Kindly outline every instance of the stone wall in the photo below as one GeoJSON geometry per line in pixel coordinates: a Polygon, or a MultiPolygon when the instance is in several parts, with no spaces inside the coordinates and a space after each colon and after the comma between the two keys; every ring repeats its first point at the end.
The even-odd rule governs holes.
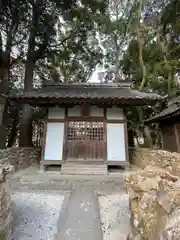
{"type": "Polygon", "coordinates": [[[159,150],[139,149],[134,151],[132,157],[133,163],[142,168],[134,168],[124,173],[124,177],[128,191],[130,200],[132,227],[132,239],[135,240],[179,240],[180,238],[180,154],[159,150]]]}
{"type": "Polygon", "coordinates": [[[15,168],[15,170],[22,169],[27,167],[34,163],[36,163],[40,162],[41,149],[39,148],[31,147],[23,148],[17,147],[13,147],[15,148],[1,149],[0,150],[0,165],[13,165],[15,168]]]}
{"type": "Polygon", "coordinates": [[[160,168],[149,166],[142,170],[125,173],[125,179],[128,189],[130,200],[132,223],[132,240],[143,240],[179,240],[180,238],[180,176],[180,169],[179,165],[172,165],[172,167],[160,168]]]}
{"type": "Polygon", "coordinates": [[[137,166],[141,168],[145,168],[148,165],[159,166],[164,167],[170,165],[174,162],[180,162],[180,154],[175,152],[170,152],[163,150],[157,150],[145,148],[131,148],[130,147],[129,152],[130,163],[137,166]]]}
{"type": "Polygon", "coordinates": [[[2,167],[0,167],[0,239],[3,240],[9,240],[11,235],[12,229],[12,219],[13,221],[12,212],[12,208],[10,190],[9,185],[6,180],[6,175],[8,172],[8,175],[13,168],[10,166],[11,167],[6,166],[6,168],[2,167]]]}

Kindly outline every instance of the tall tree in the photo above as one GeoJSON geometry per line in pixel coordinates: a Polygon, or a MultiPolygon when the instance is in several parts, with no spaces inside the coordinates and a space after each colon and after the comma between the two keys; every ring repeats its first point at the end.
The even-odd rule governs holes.
{"type": "MultiPolygon", "coordinates": [[[[0,92],[4,94],[8,94],[9,90],[9,73],[12,66],[21,58],[23,54],[21,53],[15,57],[12,56],[12,49],[14,45],[18,45],[24,37],[24,31],[21,28],[21,23],[24,18],[24,13],[26,13],[27,7],[27,2],[22,0],[16,1],[17,0],[5,1],[2,0],[0,3],[0,92]],[[17,31],[22,30],[22,31],[18,36],[17,31]]],[[[6,145],[6,128],[8,120],[7,113],[7,101],[5,101],[2,122],[0,122],[0,148],[4,148],[6,145]]]]}
{"type": "MultiPolygon", "coordinates": [[[[139,89],[151,92],[153,91],[162,94],[168,94],[170,97],[177,93],[177,80],[179,73],[179,50],[177,34],[178,24],[177,25],[178,7],[177,1],[169,1],[164,0],[160,1],[137,1],[136,16],[137,14],[136,27],[136,36],[132,31],[132,39],[130,42],[121,62],[121,66],[124,73],[127,76],[131,79],[135,80],[135,87],[139,89]],[[171,21],[169,15],[173,16],[171,12],[175,13],[172,19],[176,18],[176,21],[171,21]],[[141,12],[140,9],[140,4],[141,6],[141,12]]],[[[138,113],[143,121],[150,113],[158,111],[158,108],[148,108],[143,109],[143,116],[138,113]]],[[[136,130],[139,120],[139,116],[135,125],[136,130]]]]}
{"type": "Polygon", "coordinates": [[[102,23],[100,30],[97,32],[96,37],[102,50],[104,57],[102,65],[106,72],[104,76],[106,80],[110,79],[113,81],[118,81],[124,77],[121,70],[120,61],[121,60],[126,47],[129,41],[129,32],[131,27],[131,23],[133,14],[133,5],[134,7],[133,1],[129,0],[125,1],[121,0],[110,0],[109,3],[108,9],[106,13],[103,17],[99,18],[99,22],[102,23]]]}
{"type": "MultiPolygon", "coordinates": [[[[105,2],[100,3],[94,0],[81,2],[77,1],[61,1],[61,2],[53,0],[35,0],[31,2],[31,13],[32,11],[29,27],[28,48],[25,66],[24,91],[28,91],[33,85],[33,76],[35,68],[39,60],[44,59],[48,59],[50,55],[55,53],[61,46],[69,43],[72,35],[75,34],[77,39],[80,38],[81,44],[79,40],[77,45],[76,43],[77,48],[75,53],[71,53],[71,57],[77,57],[74,55],[78,54],[78,47],[84,50],[82,47],[85,39],[87,39],[87,31],[92,27],[90,22],[86,21],[87,18],[90,19],[89,16],[95,14],[98,10],[101,11],[105,10],[105,2]],[[75,27],[75,32],[71,31],[70,37],[63,39],[61,38],[59,43],[57,45],[57,34],[56,36],[57,28],[57,20],[61,17],[64,21],[71,22],[75,27]],[[86,15],[85,19],[84,17],[86,15]]],[[[27,105],[23,106],[22,118],[20,126],[20,133],[19,146],[32,146],[32,109],[27,105]]],[[[68,46],[66,51],[69,51],[68,46]]],[[[72,67],[77,67],[76,64],[72,67]]],[[[67,54],[66,57],[70,58],[67,54]]],[[[63,60],[65,61],[65,57],[63,60]]]]}
{"type": "MultiPolygon", "coordinates": [[[[29,90],[33,87],[33,75],[35,67],[37,60],[43,57],[48,46],[51,42],[51,39],[54,35],[55,15],[54,17],[55,6],[53,3],[46,1],[46,4],[43,0],[41,1],[33,1],[31,4],[31,8],[32,14],[29,26],[29,30],[28,45],[27,55],[25,63],[25,67],[24,90],[25,92],[29,90]]],[[[28,105],[23,105],[22,118],[20,126],[20,131],[19,146],[32,146],[32,108],[28,105]]]]}

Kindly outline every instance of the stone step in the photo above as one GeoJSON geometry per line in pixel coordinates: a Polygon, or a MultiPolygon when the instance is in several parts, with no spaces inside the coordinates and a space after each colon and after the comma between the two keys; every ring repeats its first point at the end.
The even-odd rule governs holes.
{"type": "Polygon", "coordinates": [[[103,164],[88,164],[64,163],[61,167],[61,174],[72,175],[103,175],[107,175],[107,165],[103,164]]]}

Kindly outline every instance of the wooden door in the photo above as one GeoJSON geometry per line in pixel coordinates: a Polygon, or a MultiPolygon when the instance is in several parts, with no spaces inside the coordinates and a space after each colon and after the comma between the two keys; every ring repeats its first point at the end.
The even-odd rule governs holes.
{"type": "Polygon", "coordinates": [[[66,153],[66,161],[103,161],[105,160],[106,152],[106,139],[104,126],[104,122],[102,121],[85,121],[81,120],[83,121],[68,121],[67,128],[67,132],[66,153]]]}

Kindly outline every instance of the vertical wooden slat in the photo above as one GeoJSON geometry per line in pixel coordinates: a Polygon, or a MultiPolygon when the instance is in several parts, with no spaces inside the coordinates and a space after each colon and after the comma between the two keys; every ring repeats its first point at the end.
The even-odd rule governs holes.
{"type": "Polygon", "coordinates": [[[83,121],[85,120],[80,121],[74,120],[76,121],[70,120],[72,121],[68,121],[67,130],[67,160],[71,160],[73,159],[79,161],[83,160],[85,161],[92,160],[96,161],[97,160],[104,161],[106,139],[105,134],[105,125],[103,121],[83,121]]]}
{"type": "Polygon", "coordinates": [[[63,154],[62,158],[64,158],[61,160],[65,161],[67,157],[68,147],[67,141],[68,137],[67,134],[69,133],[67,132],[68,126],[67,118],[68,114],[68,108],[66,108],[64,109],[65,113],[64,111],[65,116],[64,121],[64,131],[63,135],[64,133],[63,140],[63,154]]]}

